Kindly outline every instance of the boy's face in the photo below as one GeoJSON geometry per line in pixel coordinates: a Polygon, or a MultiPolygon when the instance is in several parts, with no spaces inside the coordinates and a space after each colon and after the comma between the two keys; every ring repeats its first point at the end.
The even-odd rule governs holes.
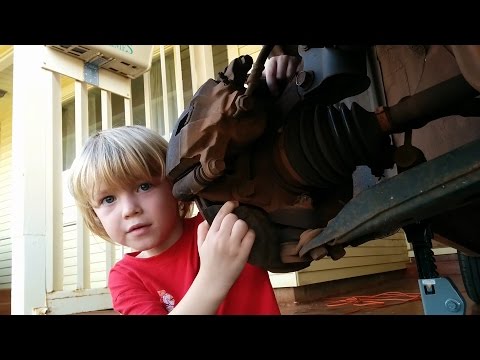
{"type": "Polygon", "coordinates": [[[101,184],[94,197],[93,208],[109,237],[117,243],[142,252],[144,256],[153,256],[170,247],[178,238],[181,232],[181,222],[178,212],[178,204],[172,193],[172,188],[170,182],[157,177],[150,181],[140,181],[132,184],[126,188],[109,188],[101,184]]]}

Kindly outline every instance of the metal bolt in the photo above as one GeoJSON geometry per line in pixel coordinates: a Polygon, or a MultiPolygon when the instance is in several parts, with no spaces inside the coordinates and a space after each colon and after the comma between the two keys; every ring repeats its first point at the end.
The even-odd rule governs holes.
{"type": "Polygon", "coordinates": [[[208,160],[207,164],[208,172],[206,171],[207,176],[208,176],[213,179],[214,178],[218,177],[225,169],[225,162],[221,159],[210,159],[212,160],[208,160]]]}
{"type": "Polygon", "coordinates": [[[461,304],[459,301],[450,298],[445,301],[445,305],[448,311],[452,312],[456,312],[460,311],[461,304]]]}
{"type": "Polygon", "coordinates": [[[312,85],[314,79],[314,75],[313,72],[309,71],[302,71],[297,74],[296,79],[296,85],[301,87],[301,88],[306,90],[307,89],[312,85]]]}

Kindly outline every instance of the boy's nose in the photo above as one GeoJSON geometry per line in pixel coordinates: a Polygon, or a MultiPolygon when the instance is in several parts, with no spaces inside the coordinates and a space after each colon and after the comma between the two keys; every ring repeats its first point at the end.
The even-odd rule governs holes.
{"type": "Polygon", "coordinates": [[[123,209],[123,217],[127,218],[141,213],[141,208],[138,202],[133,199],[126,199],[124,200],[123,209]]]}

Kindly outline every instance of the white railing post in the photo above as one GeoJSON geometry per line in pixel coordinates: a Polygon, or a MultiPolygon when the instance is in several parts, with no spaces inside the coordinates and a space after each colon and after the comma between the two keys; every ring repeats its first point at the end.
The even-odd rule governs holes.
{"type": "Polygon", "coordinates": [[[125,121],[125,125],[129,126],[132,125],[133,125],[133,113],[132,102],[130,98],[124,98],[124,103],[125,121]]]}
{"type": "Polygon", "coordinates": [[[46,129],[46,209],[46,238],[47,242],[46,257],[47,294],[54,291],[63,290],[64,263],[63,238],[63,192],[58,190],[63,187],[62,174],[62,121],[61,98],[61,88],[60,75],[57,73],[52,73],[51,81],[53,82],[46,91],[46,95],[49,103],[48,107],[52,112],[46,117],[51,119],[45,123],[46,129]]]}
{"type": "Polygon", "coordinates": [[[214,69],[213,54],[211,45],[189,45],[189,49],[191,62],[192,84],[192,88],[193,94],[198,90],[200,86],[204,84],[207,80],[211,78],[215,78],[214,69]]]}
{"type": "Polygon", "coordinates": [[[176,87],[177,112],[178,116],[183,112],[184,108],[184,97],[183,82],[183,78],[181,62],[181,58],[180,45],[173,45],[174,59],[174,67],[176,87]]]}
{"type": "Polygon", "coordinates": [[[163,110],[164,137],[169,138],[170,134],[169,113],[168,98],[167,75],[166,68],[166,64],[165,45],[160,45],[160,64],[161,70],[162,88],[163,110]]]}
{"type": "Polygon", "coordinates": [[[152,116],[151,99],[152,99],[151,92],[151,72],[149,71],[143,74],[144,88],[144,93],[145,125],[146,127],[155,130],[159,129],[158,128],[158,124],[154,124],[152,120],[152,116]]]}
{"type": "MultiPolygon", "coordinates": [[[[102,130],[111,129],[112,127],[112,101],[111,92],[101,89],[101,112],[102,130]]],[[[115,262],[116,258],[115,251],[115,244],[105,241],[105,261],[106,265],[105,267],[106,277],[108,280],[108,274],[110,270],[113,266],[115,262]]]]}
{"type": "MultiPolygon", "coordinates": [[[[90,242],[89,237],[90,233],[85,224],[81,213],[77,209],[77,289],[86,289],[90,288],[90,242]]],[[[75,139],[76,157],[80,154],[83,146],[89,134],[88,117],[88,98],[87,83],[76,80],[75,83],[75,139]]]]}

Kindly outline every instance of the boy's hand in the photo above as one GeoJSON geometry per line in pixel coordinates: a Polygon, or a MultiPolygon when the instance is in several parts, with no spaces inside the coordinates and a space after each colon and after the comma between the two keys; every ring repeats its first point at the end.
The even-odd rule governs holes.
{"type": "Polygon", "coordinates": [[[234,209],[238,206],[238,202],[228,201],[220,208],[210,227],[206,220],[198,226],[197,233],[198,248],[200,259],[200,271],[205,275],[215,279],[212,283],[218,284],[222,291],[228,290],[235,281],[243,269],[246,263],[255,239],[255,234],[245,221],[240,219],[233,213],[234,209]]]}
{"type": "Polygon", "coordinates": [[[268,87],[273,96],[278,96],[282,92],[284,88],[288,83],[295,75],[300,61],[297,57],[288,55],[280,55],[272,57],[265,62],[265,66],[264,73],[268,87]]]}

